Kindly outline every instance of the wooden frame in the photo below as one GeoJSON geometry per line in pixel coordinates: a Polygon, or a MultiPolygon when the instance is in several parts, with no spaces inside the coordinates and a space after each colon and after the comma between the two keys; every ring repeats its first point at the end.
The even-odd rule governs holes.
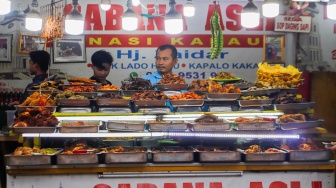
{"type": "Polygon", "coordinates": [[[46,50],[46,44],[45,40],[38,35],[21,34],[20,37],[19,42],[19,46],[18,53],[25,54],[29,54],[29,52],[37,50],[46,50]]]}
{"type": "Polygon", "coordinates": [[[61,63],[72,62],[85,62],[86,60],[85,35],[80,35],[82,36],[67,36],[63,38],[59,39],[56,39],[53,44],[54,52],[53,50],[54,63],[58,63],[63,62],[61,63]]]}
{"type": "Polygon", "coordinates": [[[266,62],[271,63],[275,63],[284,62],[284,35],[264,35],[263,55],[263,61],[266,62]]]}
{"type": "Polygon", "coordinates": [[[12,56],[12,38],[13,38],[12,34],[0,34],[0,62],[11,62],[12,56]]]}

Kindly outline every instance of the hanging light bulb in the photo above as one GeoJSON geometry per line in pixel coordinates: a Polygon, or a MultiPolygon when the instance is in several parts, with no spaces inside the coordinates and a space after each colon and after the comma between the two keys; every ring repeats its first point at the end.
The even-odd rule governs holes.
{"type": "Polygon", "coordinates": [[[243,9],[241,13],[241,25],[246,28],[253,28],[259,25],[260,14],[258,9],[254,4],[252,1],[253,0],[247,0],[249,1],[245,7],[243,7],[243,9]]]}
{"type": "Polygon", "coordinates": [[[124,14],[123,13],[122,20],[122,28],[125,30],[129,31],[133,31],[137,29],[138,25],[138,18],[136,14],[133,10],[132,8],[132,4],[131,0],[128,0],[127,3],[127,7],[128,7],[124,14]]]}
{"type": "Polygon", "coordinates": [[[279,3],[275,0],[265,0],[262,6],[262,12],[264,17],[268,17],[271,18],[279,15],[279,3]]]}
{"type": "Polygon", "coordinates": [[[25,22],[25,26],[27,30],[33,31],[37,31],[41,30],[42,26],[42,19],[40,13],[34,8],[38,7],[38,3],[37,0],[33,0],[31,5],[32,7],[32,8],[26,15],[25,22]]]}
{"type": "Polygon", "coordinates": [[[109,0],[101,0],[100,8],[105,11],[109,10],[111,7],[111,1],[109,0]]]}
{"type": "Polygon", "coordinates": [[[140,0],[132,0],[132,4],[135,6],[138,6],[140,4],[140,0]]]}
{"type": "Polygon", "coordinates": [[[77,35],[83,33],[84,27],[84,22],[83,17],[79,11],[78,10],[78,0],[72,0],[72,4],[73,8],[72,8],[71,12],[68,13],[65,19],[65,32],[72,35],[77,35]]]}
{"type": "Polygon", "coordinates": [[[11,1],[7,0],[0,0],[0,6],[1,4],[0,9],[0,15],[4,15],[9,13],[11,9],[11,1]]]}
{"type": "Polygon", "coordinates": [[[336,0],[330,0],[328,5],[327,6],[327,16],[329,19],[336,20],[336,0]]]}
{"type": "Polygon", "coordinates": [[[184,16],[189,17],[193,17],[195,14],[195,7],[192,2],[192,0],[187,0],[187,2],[184,6],[183,10],[184,16]]]}
{"type": "Polygon", "coordinates": [[[165,26],[165,31],[169,34],[177,34],[182,32],[183,30],[183,24],[182,15],[177,11],[175,7],[176,3],[176,1],[174,0],[170,0],[169,2],[169,6],[171,7],[168,13],[166,14],[164,22],[165,26]]]}

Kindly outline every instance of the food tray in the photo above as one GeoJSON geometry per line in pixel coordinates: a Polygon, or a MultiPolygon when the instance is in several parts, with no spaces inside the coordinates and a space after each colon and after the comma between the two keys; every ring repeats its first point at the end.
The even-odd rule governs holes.
{"type": "Polygon", "coordinates": [[[330,150],[311,150],[307,151],[297,150],[289,150],[286,152],[289,152],[289,161],[327,161],[332,160],[332,156],[333,156],[330,150]]]}
{"type": "Polygon", "coordinates": [[[170,100],[171,105],[174,106],[178,106],[176,107],[181,106],[203,106],[204,100],[194,100],[190,99],[192,100],[170,100]]]}
{"type": "Polygon", "coordinates": [[[88,87],[89,86],[93,86],[95,90],[102,86],[102,84],[100,83],[96,84],[66,84],[62,85],[62,89],[64,90],[70,87],[79,86],[83,86],[88,87]]]}
{"type": "Polygon", "coordinates": [[[106,125],[108,130],[121,131],[143,131],[144,129],[144,127],[145,121],[113,121],[109,120],[106,125]]]}
{"type": "Polygon", "coordinates": [[[59,110],[59,112],[74,113],[88,113],[92,112],[92,111],[91,107],[60,107],[59,110]]]}
{"type": "Polygon", "coordinates": [[[274,108],[274,110],[298,110],[309,109],[314,108],[315,104],[315,102],[308,102],[306,103],[298,103],[282,104],[273,104],[274,108]]]}
{"type": "Polygon", "coordinates": [[[249,91],[247,90],[241,92],[242,97],[243,96],[254,95],[260,96],[258,95],[268,95],[275,94],[280,92],[280,89],[276,88],[272,89],[258,90],[249,91]]]}
{"type": "Polygon", "coordinates": [[[254,106],[267,106],[272,105],[272,103],[273,99],[264,99],[262,100],[237,100],[239,104],[241,107],[254,106]]]}
{"type": "Polygon", "coordinates": [[[240,162],[241,160],[241,153],[237,151],[230,151],[226,149],[218,147],[217,148],[213,147],[196,147],[195,149],[199,154],[199,158],[200,162],[240,162]],[[216,149],[217,149],[217,151],[213,151],[216,149]]]}
{"type": "Polygon", "coordinates": [[[56,127],[12,127],[13,132],[16,133],[20,133],[18,134],[23,133],[54,133],[56,129],[56,127]]]}
{"type": "MultiPolygon", "coordinates": [[[[16,105],[15,107],[17,112],[21,112],[25,111],[26,108],[36,108],[41,106],[22,106],[16,105]]],[[[57,107],[58,106],[42,106],[52,112],[55,112],[57,107]]]]}
{"type": "Polygon", "coordinates": [[[283,151],[280,150],[280,152],[274,153],[258,152],[260,153],[250,153],[242,152],[245,157],[245,161],[248,162],[262,162],[279,161],[277,162],[285,161],[287,152],[283,151]]]}
{"type": "Polygon", "coordinates": [[[238,130],[275,130],[276,126],[275,128],[275,122],[271,121],[266,121],[264,122],[244,122],[236,123],[238,130]]]}
{"type": "Polygon", "coordinates": [[[111,152],[105,153],[105,163],[146,163],[147,161],[147,149],[144,147],[124,147],[125,151],[123,152],[111,152]],[[136,152],[131,150],[137,149],[144,150],[144,152],[136,152]]]}
{"type": "Polygon", "coordinates": [[[130,96],[137,92],[141,92],[140,93],[147,91],[145,92],[156,91],[154,90],[121,90],[121,94],[123,95],[130,96]]]}
{"type": "Polygon", "coordinates": [[[311,128],[321,126],[324,121],[325,120],[317,120],[315,121],[298,122],[284,123],[279,123],[281,129],[284,130],[302,129],[311,128]]]}
{"type": "Polygon", "coordinates": [[[58,98],[57,100],[56,98],[56,103],[60,106],[75,106],[77,107],[90,106],[90,104],[91,100],[89,99],[62,99],[58,98]]]}
{"type": "Polygon", "coordinates": [[[148,123],[150,131],[186,131],[188,128],[188,123],[181,121],[176,121],[164,123],[152,122],[149,121],[148,123]]]}
{"type": "Polygon", "coordinates": [[[241,90],[250,88],[251,87],[255,86],[256,85],[252,83],[248,84],[250,83],[242,84],[238,83],[234,83],[230,85],[240,88],[241,90]]]}
{"type": "Polygon", "coordinates": [[[156,86],[159,91],[174,91],[187,90],[188,86],[188,84],[157,84],[156,86]]]}
{"type": "Polygon", "coordinates": [[[166,100],[135,100],[133,101],[135,106],[140,107],[163,107],[167,106],[164,104],[166,104],[166,100]]]}
{"type": "Polygon", "coordinates": [[[85,96],[86,97],[92,99],[98,96],[98,93],[96,92],[75,92],[75,95],[85,96]]]}
{"type": "Polygon", "coordinates": [[[55,162],[59,165],[65,165],[82,164],[98,164],[98,154],[92,153],[84,153],[82,154],[60,154],[56,155],[57,161],[55,162]]]}
{"type": "Polygon", "coordinates": [[[127,99],[116,99],[100,98],[102,99],[97,99],[96,102],[98,106],[107,106],[124,107],[128,107],[131,100],[127,99]]]}
{"type": "Polygon", "coordinates": [[[19,156],[15,156],[13,153],[5,155],[5,156],[7,163],[5,163],[9,166],[22,166],[41,165],[51,165],[51,157],[59,153],[60,153],[61,149],[56,149],[59,151],[54,154],[47,155],[39,154],[25,155],[19,156]]]}
{"type": "Polygon", "coordinates": [[[194,158],[194,153],[192,150],[181,147],[167,147],[163,148],[153,148],[152,151],[153,156],[152,157],[154,163],[157,162],[157,163],[172,162],[193,162],[194,158]]]}
{"type": "Polygon", "coordinates": [[[85,121],[79,120],[82,122],[84,122],[84,125],[78,126],[75,125],[71,126],[72,125],[67,126],[64,124],[68,123],[72,123],[79,122],[76,120],[63,120],[60,125],[60,133],[97,133],[101,124],[101,122],[99,121],[85,121]]]}
{"type": "Polygon", "coordinates": [[[240,93],[206,93],[207,99],[218,99],[230,101],[238,99],[240,95],[240,93]]]}
{"type": "Polygon", "coordinates": [[[211,123],[197,123],[196,121],[193,125],[193,130],[196,131],[215,131],[213,132],[222,131],[226,131],[230,130],[231,126],[231,124],[227,122],[211,123]]]}

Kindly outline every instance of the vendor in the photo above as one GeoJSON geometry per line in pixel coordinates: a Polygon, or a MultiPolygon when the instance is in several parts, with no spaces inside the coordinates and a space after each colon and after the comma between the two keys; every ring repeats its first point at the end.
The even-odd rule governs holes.
{"type": "Polygon", "coordinates": [[[178,63],[177,53],[177,49],[172,45],[166,44],[158,47],[156,51],[155,63],[157,71],[152,74],[143,76],[143,78],[149,80],[153,86],[154,85],[161,81],[163,75],[168,74],[172,74],[172,70],[174,66],[178,63]]]}
{"type": "Polygon", "coordinates": [[[48,74],[47,73],[50,63],[50,56],[48,52],[41,50],[37,50],[35,51],[31,51],[29,54],[30,58],[29,63],[29,70],[31,75],[35,75],[35,76],[32,81],[34,81],[32,83],[28,84],[26,88],[20,101],[14,101],[8,105],[11,106],[20,104],[24,101],[25,101],[29,94],[27,90],[31,89],[32,86],[38,85],[48,78],[48,74]]]}
{"type": "Polygon", "coordinates": [[[92,67],[91,67],[93,71],[93,76],[89,78],[92,80],[94,80],[98,83],[102,83],[103,85],[112,84],[110,81],[106,80],[106,79],[110,72],[113,59],[112,55],[108,52],[103,50],[99,50],[99,51],[94,52],[92,56],[91,57],[92,67]]]}

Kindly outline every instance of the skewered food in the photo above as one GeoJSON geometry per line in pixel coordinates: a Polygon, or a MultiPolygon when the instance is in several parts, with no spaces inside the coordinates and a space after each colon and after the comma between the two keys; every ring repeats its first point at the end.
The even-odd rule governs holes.
{"type": "Polygon", "coordinates": [[[184,78],[176,74],[166,74],[162,76],[162,78],[158,84],[186,84],[186,82],[184,78]]]}
{"type": "Polygon", "coordinates": [[[204,123],[216,123],[223,122],[223,120],[218,118],[218,116],[211,114],[205,114],[203,115],[198,118],[194,120],[195,122],[204,123]]]}
{"type": "Polygon", "coordinates": [[[279,119],[279,123],[283,123],[298,122],[305,122],[306,120],[305,116],[302,114],[286,114],[282,116],[279,119]]]}
{"type": "Polygon", "coordinates": [[[56,104],[56,103],[53,96],[49,94],[41,94],[41,96],[39,92],[34,92],[33,94],[28,97],[27,98],[24,102],[19,105],[22,106],[55,106],[56,104]]]}
{"type": "Polygon", "coordinates": [[[164,100],[168,99],[167,95],[163,94],[165,93],[161,91],[145,91],[143,92],[136,92],[132,95],[131,99],[134,100],[164,100]]]}
{"type": "Polygon", "coordinates": [[[124,90],[154,90],[154,88],[151,84],[150,81],[142,78],[132,78],[134,77],[127,79],[123,81],[122,80],[122,84],[121,89],[124,90]]]}
{"type": "Polygon", "coordinates": [[[108,84],[103,86],[102,86],[97,89],[98,90],[120,90],[120,88],[112,84],[108,84]]]}
{"type": "Polygon", "coordinates": [[[199,99],[203,99],[202,97],[193,92],[186,92],[179,94],[175,94],[171,96],[169,96],[169,99],[174,100],[186,100],[199,99]]]}
{"type": "Polygon", "coordinates": [[[70,84],[96,84],[96,81],[86,78],[69,78],[67,79],[70,84]]]}
{"type": "Polygon", "coordinates": [[[51,114],[53,113],[46,108],[42,107],[35,107],[33,108],[26,108],[26,110],[24,111],[15,119],[13,127],[53,127],[57,125],[59,123],[57,119],[54,115],[51,114]]]}

